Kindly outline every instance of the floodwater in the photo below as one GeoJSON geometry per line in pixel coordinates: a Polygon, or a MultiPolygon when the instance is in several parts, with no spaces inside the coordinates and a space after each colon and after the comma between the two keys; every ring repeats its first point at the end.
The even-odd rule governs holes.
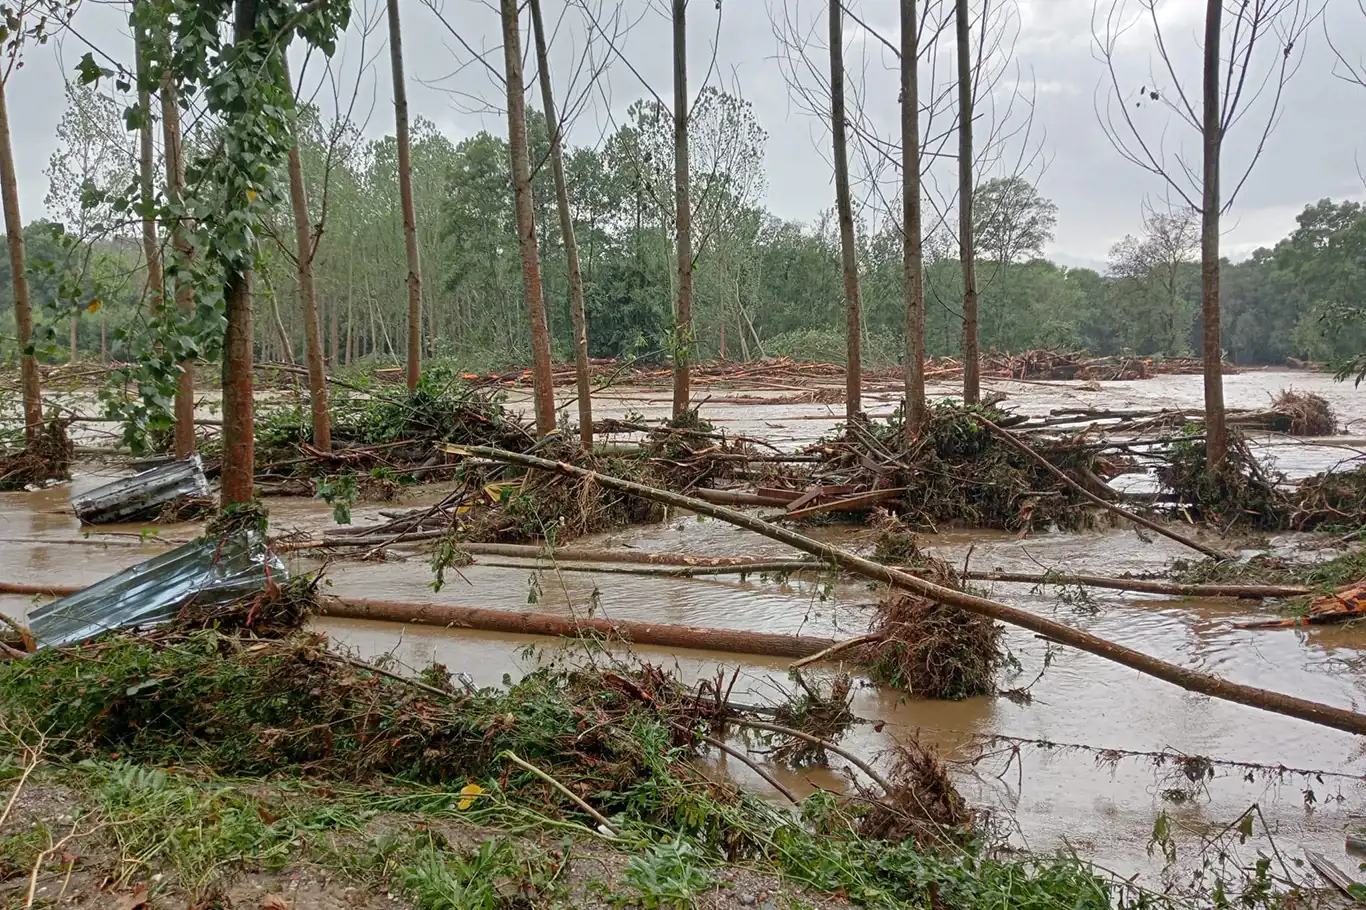
{"type": "MultiPolygon", "coordinates": [[[[1021,667],[1003,686],[1032,685],[1027,704],[1000,697],[954,702],[912,701],[869,684],[857,689],[853,710],[882,726],[857,726],[845,745],[867,756],[913,738],[936,746],[951,761],[964,795],[1009,831],[1013,844],[1037,851],[1072,850],[1103,867],[1156,882],[1160,863],[1147,849],[1155,818],[1165,811],[1173,821],[1181,863],[1194,866],[1202,843],[1256,802],[1270,827],[1275,847],[1289,858],[1313,848],[1351,870],[1357,861],[1344,852],[1343,832],[1361,823],[1366,741],[1311,724],[1196,695],[1087,654],[1048,645],[1029,633],[1007,627],[1005,642],[1021,667]],[[1216,765],[1213,779],[1194,786],[1173,767],[1091,750],[1168,751],[1218,759],[1321,770],[1344,776],[1270,778],[1239,768],[1216,765]],[[1057,744],[1052,748],[989,741],[994,736],[1057,744]]],[[[840,637],[862,633],[879,591],[851,580],[720,577],[694,580],[554,571],[554,567],[469,567],[434,594],[425,557],[380,563],[337,562],[329,567],[330,591],[338,595],[609,616],[616,618],[840,637]]],[[[1230,679],[1366,711],[1366,628],[1338,627],[1296,631],[1238,631],[1233,624],[1270,609],[1248,602],[1179,600],[1095,590],[1088,602],[1019,585],[983,585],[990,595],[1170,661],[1230,679]]],[[[0,495],[0,580],[87,584],[164,548],[132,525],[83,536],[67,505],[70,496],[119,473],[93,464],[70,484],[35,493],[0,495]]],[[[1071,534],[948,533],[925,538],[929,548],[959,565],[1016,571],[1155,572],[1187,554],[1167,539],[1113,529],[1071,534]]],[[[414,669],[438,661],[486,686],[528,671],[555,646],[542,639],[328,618],[318,623],[335,644],[368,658],[384,653],[414,669]]],[[[1359,455],[1353,437],[1366,435],[1366,396],[1317,374],[1254,372],[1225,377],[1229,407],[1263,407],[1284,387],[1320,392],[1336,406],[1348,437],[1311,443],[1267,436],[1257,442],[1292,477],[1314,473],[1359,455]]],[[[1076,383],[987,382],[1022,413],[1041,414],[1058,407],[1133,408],[1200,407],[1200,376],[1178,376],[1092,387],[1076,383]]],[[[784,547],[716,521],[681,514],[662,524],[583,541],[594,545],[713,555],[788,555],[784,547]]],[[[715,403],[702,412],[728,432],[757,435],[789,448],[815,440],[841,419],[839,405],[715,403]]],[[[738,701],[770,700],[787,682],[785,660],[642,648],[637,656],[676,667],[693,680],[741,667],[733,698],[738,701]]],[[[664,416],[668,403],[664,390],[609,390],[596,405],[602,416],[664,416]]],[[[270,500],[275,527],[321,529],[330,521],[326,507],[310,500],[270,500]]],[[[793,790],[846,787],[840,764],[830,771],[778,774],[793,790]]],[[[828,527],[817,532],[856,550],[871,545],[863,529],[828,527]]],[[[1323,543],[1307,536],[1288,535],[1271,542],[1291,555],[1323,543]]],[[[188,525],[158,528],[164,540],[188,539],[198,528],[188,525]]],[[[896,391],[874,391],[873,414],[890,412],[896,391]]],[[[30,602],[0,595],[0,610],[22,616],[30,602]]],[[[743,783],[775,797],[752,771],[730,768],[743,783]]],[[[1264,833],[1241,848],[1244,860],[1272,846],[1264,833]]],[[[790,395],[790,391],[712,391],[715,397],[790,395]]],[[[375,520],[377,509],[356,509],[357,521],[375,520]]],[[[931,395],[950,395],[950,387],[932,386],[931,395]]]]}

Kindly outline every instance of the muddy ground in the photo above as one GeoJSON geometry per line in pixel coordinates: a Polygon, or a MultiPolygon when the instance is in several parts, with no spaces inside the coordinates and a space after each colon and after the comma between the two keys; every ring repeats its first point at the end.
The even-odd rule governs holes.
{"type": "MultiPolygon", "coordinates": [[[[1258,803],[1283,853],[1318,850],[1351,871],[1360,860],[1345,853],[1343,832],[1361,823],[1366,748],[1349,734],[1187,693],[1090,655],[1050,647],[1027,632],[1009,629],[1005,640],[1020,668],[1003,686],[1026,685],[1048,664],[1025,701],[996,697],[954,702],[907,701],[895,692],[864,685],[854,700],[855,713],[886,725],[857,727],[847,745],[865,755],[912,736],[936,745],[953,764],[956,778],[968,801],[991,811],[1016,846],[1034,851],[1071,850],[1118,874],[1160,877],[1161,852],[1149,850],[1155,819],[1163,812],[1171,819],[1181,865],[1198,867],[1203,840],[1258,803]],[[1214,758],[1329,771],[1338,776],[1275,775],[1216,765],[1213,778],[1194,784],[1169,766],[1092,750],[1167,750],[1214,758]],[[990,740],[994,735],[1059,744],[1055,748],[990,740]]],[[[473,566],[435,595],[425,556],[412,552],[407,559],[380,563],[334,562],[327,568],[331,594],[566,613],[593,610],[616,618],[821,635],[861,634],[878,593],[862,583],[824,579],[677,579],[558,573],[549,567],[501,568],[473,566]]],[[[1357,709],[1366,698],[1366,630],[1351,626],[1292,631],[1239,631],[1234,623],[1275,609],[1254,603],[1168,599],[1108,592],[1032,591],[1023,585],[983,585],[993,597],[1043,613],[1166,660],[1248,683],[1357,709]]],[[[121,470],[92,462],[81,464],[72,483],[35,493],[0,494],[0,578],[18,583],[86,584],[146,558],[165,546],[136,526],[83,531],[69,511],[69,496],[115,477],[121,470]]],[[[1115,529],[1019,538],[998,532],[950,532],[926,537],[929,548],[960,566],[1030,572],[1054,569],[1109,575],[1160,572],[1186,554],[1167,539],[1115,529]]],[[[366,658],[384,654],[411,668],[437,661],[483,685],[518,676],[540,658],[527,649],[548,642],[500,635],[327,619],[316,622],[336,644],[366,658]]],[[[1263,436],[1257,444],[1293,477],[1312,474],[1361,455],[1355,437],[1366,436],[1366,395],[1318,374],[1252,372],[1225,377],[1229,407],[1264,407],[1285,387],[1321,393],[1337,408],[1345,436],[1311,443],[1263,436]]],[[[1200,405],[1200,376],[1164,376],[1145,381],[1106,383],[985,381],[984,388],[1006,393],[1005,405],[1035,415],[1059,407],[1152,408],[1200,405]]],[[[763,437],[786,449],[812,442],[842,420],[841,405],[730,403],[704,403],[701,413],[723,430],[763,437]]],[[[666,523],[605,536],[584,543],[711,555],[785,554],[782,547],[720,523],[679,514],[666,523]]],[[[596,415],[664,417],[670,404],[665,390],[611,389],[596,400],[596,415]]],[[[275,529],[324,529],[332,518],[324,503],[274,498],[268,502],[275,529]]],[[[786,682],[786,662],[745,659],[736,698],[765,699],[786,682]]],[[[700,678],[737,663],[734,655],[639,650],[640,655],[700,678]]],[[[1238,542],[1296,556],[1311,555],[1326,545],[1323,538],[1287,534],[1271,540],[1238,542]]],[[[840,767],[828,771],[778,774],[795,791],[846,786],[840,767]]],[[[866,530],[827,527],[816,532],[858,550],[872,547],[866,530]]],[[[738,391],[708,388],[698,397],[787,396],[785,388],[738,391]]],[[[874,388],[868,410],[877,417],[892,411],[898,392],[874,388]]],[[[720,759],[716,766],[762,793],[764,782],[720,759]]],[[[156,539],[188,539],[197,525],[159,526],[156,539]]],[[[439,487],[409,490],[405,501],[419,505],[439,497],[439,487]]],[[[0,610],[22,617],[30,602],[0,595],[0,610]]],[[[1249,856],[1274,845],[1261,835],[1240,848],[1249,856]]],[[[377,520],[377,508],[356,508],[356,522],[377,520]]],[[[295,569],[317,568],[316,559],[296,558],[295,569]]],[[[953,394],[950,386],[931,386],[931,396],[953,394]]]]}

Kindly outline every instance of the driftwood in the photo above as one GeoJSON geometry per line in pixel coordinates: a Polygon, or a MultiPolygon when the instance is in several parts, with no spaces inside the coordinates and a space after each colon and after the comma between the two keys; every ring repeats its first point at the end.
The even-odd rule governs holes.
{"type": "Polygon", "coordinates": [[[639,645],[719,651],[768,656],[802,658],[828,649],[837,643],[833,639],[738,630],[731,630],[593,618],[575,618],[558,615],[440,604],[421,604],[351,599],[330,599],[325,602],[321,615],[334,618],[375,620],[517,634],[528,634],[567,638],[604,637],[639,645]]]}
{"type": "Polygon", "coordinates": [[[1146,528],[1213,558],[1220,560],[1232,559],[1231,555],[1182,535],[1163,525],[1141,516],[1094,494],[1078,483],[1032,448],[1026,445],[1011,433],[979,414],[975,418],[1004,441],[1035,460],[1061,482],[1089,501],[1146,528]]]}
{"type": "Polygon", "coordinates": [[[923,597],[1005,622],[1174,684],[1187,690],[1357,734],[1366,734],[1366,716],[1354,711],[1235,682],[1167,662],[1034,613],[962,591],[954,590],[856,555],[744,513],[568,464],[487,447],[472,446],[461,449],[464,454],[592,480],[601,486],[716,518],[752,531],[869,578],[919,594],[923,597]]]}

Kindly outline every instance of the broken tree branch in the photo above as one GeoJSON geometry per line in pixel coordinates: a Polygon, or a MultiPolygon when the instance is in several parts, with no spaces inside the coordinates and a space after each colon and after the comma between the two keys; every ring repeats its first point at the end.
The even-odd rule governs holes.
{"type": "Polygon", "coordinates": [[[943,603],[1006,622],[1173,684],[1187,690],[1352,733],[1366,735],[1366,715],[1338,707],[1238,683],[1179,666],[1025,610],[961,591],[953,590],[818,541],[744,513],[564,463],[483,446],[447,447],[447,451],[588,479],[606,487],[725,521],[788,545],[856,573],[943,603]]]}
{"type": "Polygon", "coordinates": [[[1011,433],[980,414],[975,414],[976,419],[1005,442],[1035,460],[1058,480],[1088,501],[1181,544],[1218,560],[1230,560],[1232,556],[1217,549],[1193,540],[1159,523],[1152,521],[1104,499],[1087,490],[1031,447],[1027,446],[1011,433]]]}

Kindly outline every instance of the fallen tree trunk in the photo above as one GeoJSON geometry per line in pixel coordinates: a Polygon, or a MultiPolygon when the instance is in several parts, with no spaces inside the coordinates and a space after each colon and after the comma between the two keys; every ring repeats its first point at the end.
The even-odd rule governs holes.
{"type": "Polygon", "coordinates": [[[700,567],[742,567],[763,565],[785,557],[757,556],[753,557],[697,556],[681,553],[654,553],[625,548],[599,549],[570,547],[553,549],[532,545],[470,542],[461,544],[462,549],[473,555],[501,556],[533,559],[542,558],[572,562],[599,562],[700,567]]]}
{"type": "Polygon", "coordinates": [[[717,651],[779,657],[806,657],[832,648],[836,643],[833,639],[738,630],[730,630],[593,618],[575,618],[552,614],[486,609],[455,605],[402,603],[372,600],[328,599],[321,613],[325,617],[373,620],[507,633],[574,638],[599,636],[639,645],[717,651]]]}
{"type": "Polygon", "coordinates": [[[542,571],[559,571],[658,577],[692,578],[712,576],[770,573],[789,573],[822,569],[820,564],[811,560],[776,560],[752,564],[711,566],[674,566],[616,565],[597,563],[576,565],[557,562],[537,564],[499,560],[478,559],[472,564],[477,567],[531,569],[542,571]]]}
{"type": "Polygon", "coordinates": [[[1315,589],[1299,585],[1225,584],[1183,584],[1150,579],[1131,579],[1100,576],[1053,573],[1036,574],[1003,572],[970,572],[963,575],[967,580],[1058,586],[1075,585],[1155,594],[1190,597],[1270,598],[1300,596],[1313,593],[1315,589]]]}
{"type": "Polygon", "coordinates": [[[860,575],[918,594],[932,600],[1000,620],[1117,663],[1191,691],[1356,734],[1366,734],[1366,715],[1342,708],[1234,682],[1199,671],[1184,668],[1033,613],[969,593],[944,587],[737,511],[564,463],[482,446],[446,446],[447,451],[593,480],[599,485],[725,521],[798,549],[860,575]]]}
{"type": "Polygon", "coordinates": [[[1037,451],[1021,442],[1016,436],[979,414],[975,418],[1005,442],[1036,461],[1058,480],[1089,501],[1146,528],[1213,558],[1220,560],[1227,560],[1232,558],[1229,554],[1186,537],[1159,523],[1152,521],[1100,497],[1087,490],[1037,451]]]}

